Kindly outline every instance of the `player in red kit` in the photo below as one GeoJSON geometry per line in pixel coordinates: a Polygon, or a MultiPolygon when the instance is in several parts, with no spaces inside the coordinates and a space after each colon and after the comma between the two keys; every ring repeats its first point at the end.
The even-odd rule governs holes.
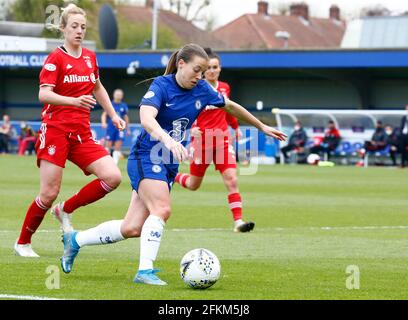
{"type": "MultiPolygon", "coordinates": [[[[204,177],[207,168],[213,162],[216,168],[221,174],[225,185],[228,191],[228,203],[234,219],[234,232],[248,232],[254,229],[255,224],[252,222],[246,222],[242,220],[242,202],[237,180],[235,151],[231,143],[231,138],[228,129],[229,124],[235,131],[235,137],[239,138],[241,134],[238,127],[238,121],[232,116],[226,113],[222,108],[217,108],[212,106],[208,106],[200,114],[191,130],[192,139],[191,146],[193,157],[190,167],[190,174],[179,173],[176,177],[175,182],[188,189],[195,191],[200,187],[204,177]]],[[[211,49],[205,49],[210,59],[208,69],[205,73],[205,79],[219,92],[228,98],[230,95],[230,88],[228,84],[224,82],[218,81],[221,70],[220,60],[219,56],[211,51],[211,49]]]]}
{"type": "Polygon", "coordinates": [[[94,174],[97,178],[85,186],[72,197],[64,202],[58,204],[52,209],[52,213],[61,223],[63,232],[68,232],[73,230],[71,223],[71,213],[78,208],[97,201],[116,188],[121,183],[121,173],[103,146],[93,139],[90,128],[90,112],[97,100],[110,117],[117,128],[124,129],[126,124],[115,112],[111,104],[109,96],[99,79],[98,67],[95,53],[81,46],[86,32],[86,13],[74,4],[70,4],[63,11],[59,26],[64,35],[64,45],[54,50],[46,60],[40,74],[39,100],[44,104],[39,138],[36,144],[37,164],[40,170],[40,193],[30,206],[25,217],[20,236],[16,243],[14,248],[17,255],[25,257],[38,257],[31,247],[31,238],[41,223],[47,211],[59,194],[64,167],[67,159],[77,165],[87,175],[94,174]]]}

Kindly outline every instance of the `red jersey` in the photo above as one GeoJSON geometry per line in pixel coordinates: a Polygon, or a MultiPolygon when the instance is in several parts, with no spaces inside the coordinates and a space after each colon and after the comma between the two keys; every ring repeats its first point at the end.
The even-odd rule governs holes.
{"type": "MultiPolygon", "coordinates": [[[[40,86],[50,86],[54,87],[54,92],[62,96],[77,97],[84,95],[91,95],[99,78],[99,70],[95,53],[83,47],[80,57],[74,57],[60,47],[48,55],[40,74],[40,86]]],[[[42,113],[43,122],[49,119],[61,120],[65,122],[89,121],[90,111],[86,109],[72,106],[57,106],[49,104],[45,104],[42,113]]]]}
{"type": "MultiPolygon", "coordinates": [[[[228,130],[228,124],[234,129],[238,129],[238,122],[236,118],[230,115],[220,108],[213,106],[209,105],[200,113],[196,121],[195,127],[196,125],[203,131],[206,129],[220,129],[224,131],[228,130]]],[[[229,98],[230,94],[230,86],[225,82],[218,81],[216,90],[224,95],[224,96],[229,98]]]]}
{"type": "Polygon", "coordinates": [[[337,128],[333,128],[331,129],[327,129],[325,133],[325,137],[330,138],[340,138],[340,133],[338,129],[337,128]]]}

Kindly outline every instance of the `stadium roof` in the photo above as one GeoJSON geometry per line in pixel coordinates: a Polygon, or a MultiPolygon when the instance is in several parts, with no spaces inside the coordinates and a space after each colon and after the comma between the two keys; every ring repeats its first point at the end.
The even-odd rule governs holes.
{"type": "Polygon", "coordinates": [[[336,6],[332,6],[328,14],[328,18],[318,18],[310,17],[308,11],[308,6],[305,4],[292,4],[290,8],[290,15],[272,15],[268,14],[268,4],[264,1],[258,1],[258,12],[255,14],[245,14],[229,23],[212,32],[219,39],[227,42],[230,48],[243,49],[267,49],[280,48],[284,47],[284,41],[276,36],[276,32],[287,32],[290,36],[287,44],[289,48],[335,48],[340,46],[345,30],[345,25],[344,21],[340,20],[340,9],[336,6]]]}
{"type": "Polygon", "coordinates": [[[349,23],[341,45],[344,48],[408,48],[408,16],[379,16],[375,17],[369,17],[352,21],[349,23]]]}

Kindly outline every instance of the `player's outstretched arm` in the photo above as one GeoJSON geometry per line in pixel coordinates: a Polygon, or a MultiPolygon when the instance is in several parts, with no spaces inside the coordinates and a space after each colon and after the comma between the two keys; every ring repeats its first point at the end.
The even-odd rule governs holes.
{"type": "Polygon", "coordinates": [[[100,81],[101,80],[97,80],[96,83],[95,87],[93,92],[97,100],[104,110],[112,120],[112,122],[115,126],[117,128],[120,130],[124,130],[126,126],[126,122],[118,116],[113,107],[108,94],[106,90],[100,81]]]}
{"type": "Polygon", "coordinates": [[[187,160],[189,156],[187,150],[181,143],[176,141],[167,133],[163,129],[157,121],[156,118],[158,111],[157,109],[151,106],[145,105],[141,105],[140,110],[140,119],[142,127],[155,139],[156,139],[163,143],[173,154],[177,160],[181,162],[187,160]]]}
{"type": "Polygon", "coordinates": [[[234,116],[240,120],[254,126],[258,129],[263,132],[267,135],[275,138],[281,141],[286,141],[287,137],[284,133],[274,128],[263,123],[249,112],[245,108],[229,99],[225,98],[225,108],[224,106],[225,111],[234,116]]]}

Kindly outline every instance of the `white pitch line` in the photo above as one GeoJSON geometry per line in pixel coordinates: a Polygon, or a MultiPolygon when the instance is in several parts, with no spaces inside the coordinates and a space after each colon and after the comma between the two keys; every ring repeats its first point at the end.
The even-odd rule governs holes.
{"type": "Polygon", "coordinates": [[[182,232],[191,231],[198,232],[215,231],[224,231],[229,230],[231,229],[223,228],[191,228],[193,229],[185,228],[172,228],[174,229],[170,229],[167,231],[182,232]]]}
{"type": "Polygon", "coordinates": [[[33,296],[25,295],[16,295],[4,294],[0,294],[0,299],[8,299],[27,300],[61,300],[61,299],[46,297],[33,296]]]}
{"type": "MultiPolygon", "coordinates": [[[[330,230],[376,230],[381,229],[385,230],[390,229],[408,229],[408,226],[355,226],[333,227],[325,226],[323,227],[302,227],[284,228],[280,227],[270,228],[259,228],[257,229],[268,230],[280,231],[297,230],[301,229],[314,230],[325,230],[323,231],[330,230]]],[[[214,231],[225,231],[231,229],[223,228],[198,228],[194,229],[182,228],[176,228],[174,229],[169,229],[168,231],[180,232],[195,231],[201,232],[214,231]]]]}
{"type": "MultiPolygon", "coordinates": [[[[61,232],[60,230],[39,230],[35,233],[54,233],[61,232]]],[[[12,233],[19,232],[18,230],[0,230],[0,233],[12,233]]]]}
{"type": "Polygon", "coordinates": [[[314,229],[314,230],[318,229],[323,230],[369,230],[388,229],[408,229],[408,226],[348,226],[346,227],[312,227],[309,229],[314,229]]]}
{"type": "MultiPolygon", "coordinates": [[[[280,231],[299,230],[303,229],[310,230],[322,230],[326,231],[333,230],[377,230],[381,229],[383,230],[404,229],[408,229],[408,226],[343,226],[345,227],[337,226],[325,226],[321,227],[302,227],[284,228],[280,227],[266,228],[258,228],[258,230],[269,230],[280,231]]],[[[175,232],[186,232],[190,231],[197,232],[220,231],[226,231],[231,230],[228,228],[173,228],[166,231],[175,232]]],[[[36,233],[60,233],[60,230],[40,230],[36,233]]],[[[0,230],[0,234],[3,233],[15,233],[19,230],[0,230]]]]}

